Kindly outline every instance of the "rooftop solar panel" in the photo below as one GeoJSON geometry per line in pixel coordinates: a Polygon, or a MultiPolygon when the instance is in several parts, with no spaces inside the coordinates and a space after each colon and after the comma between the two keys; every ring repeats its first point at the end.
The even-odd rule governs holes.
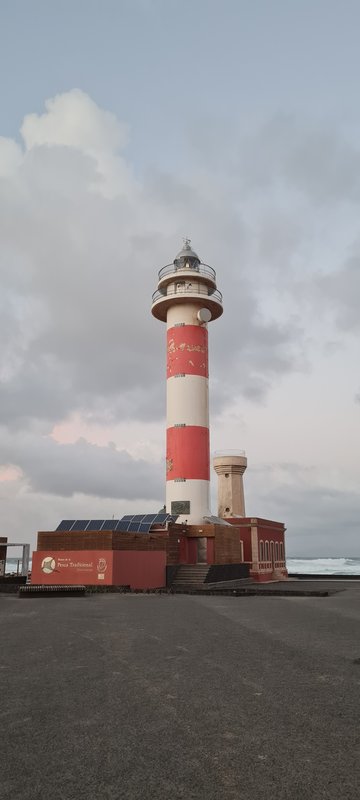
{"type": "Polygon", "coordinates": [[[148,533],[153,525],[164,525],[166,522],[175,521],[176,517],[170,515],[164,512],[165,513],[151,514],[142,514],[126,515],[120,519],[115,530],[122,532],[135,532],[148,533]]]}
{"type": "Polygon", "coordinates": [[[89,522],[89,520],[76,520],[73,527],[73,530],[80,531],[85,531],[88,526],[89,522]]]}
{"type": "Polygon", "coordinates": [[[117,522],[116,530],[120,532],[127,532],[131,523],[132,519],[132,517],[130,518],[122,519],[117,522]]]}
{"type": "Polygon", "coordinates": [[[79,531],[85,531],[116,530],[122,532],[137,532],[148,533],[153,525],[163,525],[168,522],[175,522],[177,517],[164,512],[155,514],[144,514],[124,515],[120,520],[116,519],[106,520],[62,520],[56,530],[60,532],[79,531]]]}
{"type": "Polygon", "coordinates": [[[139,523],[137,522],[132,522],[129,524],[128,531],[131,532],[138,532],[139,527],[139,523]]]}
{"type": "Polygon", "coordinates": [[[149,523],[144,522],[139,524],[138,529],[140,533],[148,533],[150,529],[149,524],[149,523]]]}
{"type": "Polygon", "coordinates": [[[59,525],[56,529],[56,531],[61,531],[65,532],[70,531],[75,521],[76,520],[62,520],[59,525]]]}
{"type": "Polygon", "coordinates": [[[103,526],[104,520],[90,520],[88,525],[87,528],[88,531],[97,531],[101,530],[102,526],[103,526]]]}
{"type": "Polygon", "coordinates": [[[165,513],[161,513],[156,515],[156,519],[154,521],[160,524],[162,524],[169,520],[173,519],[171,516],[171,515],[165,513]]]}
{"type": "Polygon", "coordinates": [[[210,515],[205,517],[204,518],[205,521],[211,523],[225,526],[229,526],[232,525],[222,518],[212,515],[210,515]]]}

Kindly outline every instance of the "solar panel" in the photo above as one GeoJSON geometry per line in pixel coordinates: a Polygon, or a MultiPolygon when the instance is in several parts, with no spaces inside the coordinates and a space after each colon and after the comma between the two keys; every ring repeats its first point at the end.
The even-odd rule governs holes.
{"type": "Polygon", "coordinates": [[[104,520],[104,523],[102,527],[102,530],[115,530],[116,527],[119,521],[118,519],[112,519],[110,520],[104,520]]]}
{"type": "Polygon", "coordinates": [[[90,520],[89,525],[88,523],[87,530],[90,531],[98,531],[102,528],[104,521],[105,520],[90,520]]]}
{"type": "Polygon", "coordinates": [[[229,523],[224,519],[213,515],[209,515],[209,516],[204,517],[204,520],[209,523],[221,525],[231,527],[231,523],[229,523]]]}
{"type": "Polygon", "coordinates": [[[149,523],[144,522],[139,524],[139,532],[142,533],[148,533],[149,531],[149,523]]]}
{"type": "Polygon", "coordinates": [[[127,532],[131,523],[132,519],[132,517],[127,517],[122,519],[117,522],[116,530],[122,532],[127,532]]]}
{"type": "Polygon", "coordinates": [[[62,520],[59,525],[56,529],[56,531],[61,531],[66,532],[70,531],[75,521],[76,520],[62,520]]]}
{"type": "Polygon", "coordinates": [[[73,527],[73,530],[80,531],[85,531],[88,526],[89,522],[89,520],[76,520],[73,527]]]}
{"type": "Polygon", "coordinates": [[[131,522],[128,527],[128,531],[131,532],[137,532],[139,529],[139,523],[137,522],[131,522]]]}
{"type": "Polygon", "coordinates": [[[167,522],[173,521],[177,518],[164,512],[163,513],[153,514],[143,514],[127,515],[121,518],[118,523],[116,529],[117,531],[126,532],[135,532],[148,533],[154,524],[163,525],[167,522]]]}
{"type": "Polygon", "coordinates": [[[78,531],[86,531],[115,530],[123,532],[135,532],[148,533],[153,525],[163,525],[167,522],[175,522],[177,517],[165,512],[155,514],[145,514],[125,515],[120,520],[116,519],[106,520],[62,520],[56,530],[61,532],[78,531]]]}

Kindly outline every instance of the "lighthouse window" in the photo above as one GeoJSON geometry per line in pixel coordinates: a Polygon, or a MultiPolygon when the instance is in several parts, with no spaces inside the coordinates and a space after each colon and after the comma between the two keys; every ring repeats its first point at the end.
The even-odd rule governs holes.
{"type": "Polygon", "coordinates": [[[175,374],[174,377],[176,378],[181,377],[185,377],[185,373],[177,373],[179,374],[175,374]]]}
{"type": "Polygon", "coordinates": [[[229,473],[225,473],[225,478],[229,478],[229,473]]]}

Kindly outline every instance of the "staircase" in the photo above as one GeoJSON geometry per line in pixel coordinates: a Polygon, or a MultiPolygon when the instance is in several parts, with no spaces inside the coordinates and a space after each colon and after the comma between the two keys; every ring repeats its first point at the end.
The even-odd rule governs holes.
{"type": "Polygon", "coordinates": [[[206,564],[197,564],[195,565],[184,565],[179,567],[172,585],[173,588],[178,589],[182,588],[193,589],[203,588],[204,583],[210,566],[206,564]]]}

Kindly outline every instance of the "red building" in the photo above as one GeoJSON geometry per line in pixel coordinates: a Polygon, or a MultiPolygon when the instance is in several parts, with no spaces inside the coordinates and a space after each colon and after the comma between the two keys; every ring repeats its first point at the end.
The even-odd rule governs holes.
{"type": "Polygon", "coordinates": [[[227,521],[238,528],[241,545],[242,561],[249,564],[250,574],[253,579],[260,582],[264,581],[284,579],[288,577],[285,555],[285,525],[279,522],[258,518],[242,517],[244,518],[227,518],[227,521]]]}

